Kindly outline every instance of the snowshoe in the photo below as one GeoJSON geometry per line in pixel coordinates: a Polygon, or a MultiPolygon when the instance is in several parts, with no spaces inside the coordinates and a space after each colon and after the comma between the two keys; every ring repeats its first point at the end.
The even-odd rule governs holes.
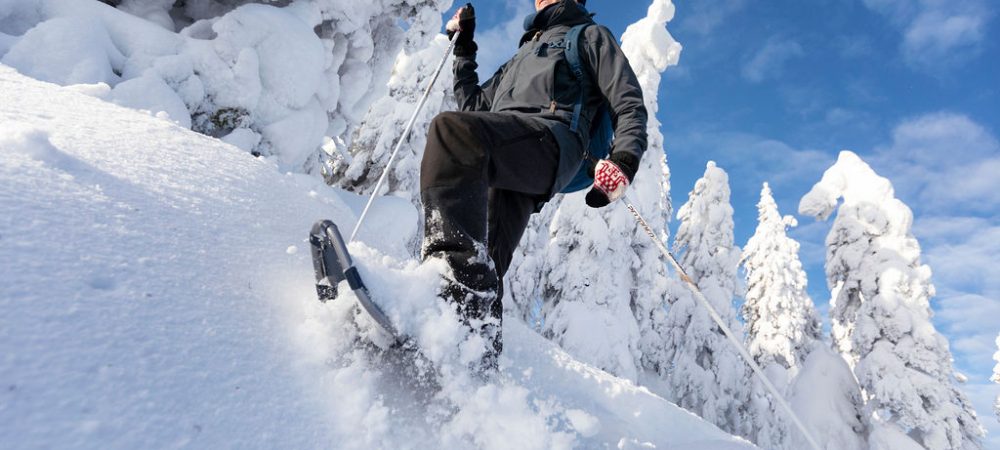
{"type": "Polygon", "coordinates": [[[354,292],[362,309],[385,331],[399,344],[399,336],[388,317],[384,313],[372,300],[371,296],[351,258],[344,240],[335,223],[329,220],[323,220],[316,223],[312,228],[309,238],[314,265],[317,295],[321,302],[333,301],[339,296],[338,289],[341,282],[346,280],[349,286],[354,292]]]}
{"type": "MultiPolygon", "coordinates": [[[[337,300],[341,293],[337,291],[345,280],[357,298],[362,311],[373,319],[380,328],[388,335],[390,342],[386,347],[374,342],[367,342],[371,353],[376,356],[388,367],[395,367],[414,379],[426,384],[437,375],[432,363],[422,354],[416,344],[409,338],[398,333],[387,316],[373,300],[350,256],[345,242],[335,223],[329,220],[323,220],[314,224],[309,236],[316,280],[316,289],[319,300],[325,302],[337,300]]],[[[482,363],[469,368],[475,373],[487,380],[497,372],[495,355],[487,355],[482,363]]]]}

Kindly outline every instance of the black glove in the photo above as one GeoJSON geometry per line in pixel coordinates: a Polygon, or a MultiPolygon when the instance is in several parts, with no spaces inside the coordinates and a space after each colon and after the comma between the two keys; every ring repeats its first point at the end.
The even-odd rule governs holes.
{"type": "Polygon", "coordinates": [[[467,3],[466,5],[458,9],[452,19],[447,22],[446,29],[449,40],[451,40],[456,32],[460,31],[459,36],[455,43],[454,52],[455,56],[474,56],[478,49],[478,45],[473,41],[476,24],[475,19],[475,12],[471,3],[467,3]]]}
{"type": "Polygon", "coordinates": [[[639,159],[630,153],[624,152],[614,152],[609,159],[599,161],[593,169],[594,184],[586,196],[587,205],[594,208],[601,208],[623,196],[629,185],[633,180],[639,165],[639,159]]]}

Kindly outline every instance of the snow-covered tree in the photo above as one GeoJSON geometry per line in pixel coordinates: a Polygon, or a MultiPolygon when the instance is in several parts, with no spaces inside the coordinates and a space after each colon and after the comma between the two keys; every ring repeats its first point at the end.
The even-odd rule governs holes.
{"type": "Polygon", "coordinates": [[[765,182],[758,205],[758,225],[754,234],[745,246],[741,262],[745,270],[747,287],[746,300],[742,309],[747,331],[747,347],[757,363],[764,367],[775,363],[795,374],[816,341],[820,339],[820,320],[812,301],[806,292],[807,278],[798,256],[799,244],[787,236],[786,227],[798,225],[792,216],[781,217],[769,186],[765,182]]]}
{"type": "Polygon", "coordinates": [[[565,197],[554,215],[550,228],[550,242],[546,249],[545,302],[542,309],[544,335],[557,342],[572,355],[609,372],[628,379],[637,380],[640,355],[638,348],[639,329],[631,309],[631,301],[635,287],[631,267],[639,263],[630,246],[633,235],[625,224],[605,221],[604,213],[612,219],[625,220],[627,216],[590,209],[585,205],[583,195],[575,194],[565,197]]]}
{"type": "Polygon", "coordinates": [[[827,249],[826,272],[830,293],[833,343],[852,366],[866,399],[866,416],[873,428],[884,427],[895,435],[905,435],[929,450],[979,448],[983,431],[969,402],[957,387],[947,340],[934,329],[929,301],[934,294],[930,268],[920,262],[920,246],[911,231],[912,214],[909,208],[895,197],[891,182],[877,174],[853,152],[843,151],[836,163],[824,173],[823,177],[800,202],[799,213],[825,219],[836,210],[837,216],[826,240],[827,249]]]}
{"type": "MultiPolygon", "coordinates": [[[[667,68],[678,63],[682,47],[669,33],[666,26],[674,17],[675,8],[671,0],[653,0],[649,6],[646,17],[628,26],[622,37],[622,48],[637,76],[644,93],[645,105],[649,116],[647,127],[648,149],[643,159],[636,183],[630,188],[637,207],[652,228],[660,232],[658,238],[665,243],[669,237],[667,225],[672,214],[672,204],[670,198],[670,173],[667,163],[663,138],[658,117],[661,75],[667,68]]],[[[664,302],[672,289],[684,289],[668,277],[665,264],[654,243],[650,241],[644,230],[634,220],[630,223],[632,238],[632,250],[636,255],[638,264],[631,267],[637,288],[632,294],[631,305],[639,327],[640,367],[662,376],[666,375],[669,359],[666,343],[666,318],[664,302]]]]}
{"type": "MultiPolygon", "coordinates": [[[[665,370],[662,331],[663,299],[671,283],[655,248],[627,210],[617,204],[598,210],[586,207],[582,192],[555,198],[531,223],[535,231],[528,231],[512,266],[509,282],[511,295],[521,310],[522,317],[530,317],[536,309],[540,309],[543,334],[555,340],[576,357],[623,377],[636,380],[642,368],[665,370]],[[543,286],[539,297],[537,286],[543,286]]],[[[670,0],[653,0],[646,17],[629,26],[622,38],[622,47],[641,83],[649,116],[648,131],[649,144],[631,191],[637,207],[655,229],[662,230],[661,238],[666,239],[666,223],[670,215],[669,176],[664,155],[663,138],[656,120],[660,74],[678,61],[681,48],[666,31],[666,23],[673,18],[674,8],[670,0]]]]}
{"type": "Polygon", "coordinates": [[[504,297],[503,301],[505,310],[520,318],[538,332],[542,332],[544,322],[541,306],[546,303],[546,291],[538,287],[547,285],[548,261],[546,257],[546,249],[550,241],[550,226],[555,213],[559,208],[563,196],[559,195],[549,202],[537,213],[532,215],[517,250],[515,251],[509,271],[505,278],[504,297]]]}
{"type": "MultiPolygon", "coordinates": [[[[743,250],[742,263],[745,270],[747,290],[742,310],[747,332],[746,343],[750,353],[776,386],[784,387],[798,372],[803,361],[820,338],[820,322],[814,306],[806,291],[806,276],[798,256],[799,244],[787,236],[786,227],[797,225],[793,217],[780,215],[768,183],[764,183],[758,205],[758,227],[743,250]]],[[[755,378],[752,407],[759,424],[753,431],[753,441],[764,448],[789,448],[788,423],[785,414],[755,378]]]]}
{"type": "Polygon", "coordinates": [[[325,139],[344,151],[374,101],[384,96],[395,57],[404,46],[410,53],[424,47],[441,28],[441,13],[451,6],[452,0],[188,0],[181,2],[165,0],[108,0],[101,2],[72,2],[73,14],[61,14],[44,0],[17,1],[12,16],[32,19],[33,24],[18,20],[19,31],[2,57],[4,63],[32,77],[63,85],[105,83],[112,89],[102,96],[124,106],[163,113],[182,126],[220,138],[253,153],[270,157],[285,170],[319,172],[327,157],[321,149],[325,139]],[[64,42],[63,51],[40,58],[35,57],[47,42],[64,42]]]}
{"type": "MultiPolygon", "coordinates": [[[[732,433],[747,436],[753,425],[746,410],[750,397],[748,368],[719,327],[690,293],[680,292],[667,311],[667,347],[674,353],[669,377],[670,393],[677,404],[732,433]]],[[[737,272],[740,250],[734,243],[733,231],[734,225],[727,174],[713,162],[709,162],[703,177],[697,181],[686,202],[676,215],[681,222],[674,244],[674,253],[679,256],[679,262],[707,299],[719,313],[727,326],[739,335],[743,331],[733,304],[737,291],[737,272]]]]}
{"type": "MultiPolygon", "coordinates": [[[[997,363],[994,368],[993,373],[991,380],[996,383],[1000,384],[1000,335],[999,333],[996,342],[998,350],[994,355],[994,359],[997,363]]],[[[1000,420],[1000,396],[999,394],[995,400],[994,406],[995,414],[997,415],[997,419],[1000,420]]]]}
{"type": "MultiPolygon", "coordinates": [[[[445,55],[449,45],[446,35],[440,35],[425,48],[410,54],[403,50],[398,56],[390,78],[388,94],[374,103],[353,138],[349,153],[334,161],[333,170],[327,177],[334,185],[362,194],[370,194],[382,173],[405,127],[426,90],[426,86],[445,55]]],[[[446,67],[441,73],[425,105],[419,114],[409,135],[402,145],[380,195],[391,192],[409,198],[415,205],[419,203],[419,169],[430,121],[441,111],[456,109],[452,85],[453,73],[446,67]]]]}
{"type": "MultiPolygon", "coordinates": [[[[217,115],[220,108],[247,112],[246,127],[261,135],[253,150],[265,154],[274,154],[284,166],[319,173],[327,155],[319,149],[326,137],[342,154],[350,146],[356,129],[363,123],[370,106],[389,92],[387,85],[396,56],[404,48],[411,53],[423,48],[440,30],[442,12],[451,6],[452,0],[319,0],[269,1],[261,2],[288,6],[281,8],[296,16],[311,30],[316,43],[304,36],[296,41],[281,36],[284,30],[274,29],[274,34],[260,36],[260,29],[269,30],[267,22],[232,27],[227,43],[233,49],[218,56],[225,61],[227,57],[239,62],[235,55],[243,56],[243,49],[251,48],[264,58],[298,53],[306,45],[317,46],[320,50],[314,61],[287,61],[279,67],[261,57],[262,98],[256,104],[231,106],[222,104],[208,110],[209,118],[217,115]],[[304,99],[310,91],[315,92],[313,101],[287,111],[282,108],[289,104],[296,105],[296,98],[304,99]],[[266,76],[274,71],[291,71],[283,75],[294,87],[266,76]],[[409,26],[406,31],[401,26],[404,22],[409,26]]],[[[237,0],[191,2],[203,14],[212,14],[212,5],[242,3],[237,0]]],[[[228,16],[241,13],[245,7],[224,14],[218,20],[225,21],[228,16]]],[[[248,22],[247,17],[233,17],[234,24],[248,22]]],[[[213,23],[212,29],[222,36],[213,23]]]]}

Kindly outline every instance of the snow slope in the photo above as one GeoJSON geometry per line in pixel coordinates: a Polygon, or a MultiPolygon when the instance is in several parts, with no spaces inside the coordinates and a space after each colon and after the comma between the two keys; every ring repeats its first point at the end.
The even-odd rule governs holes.
{"type": "Polygon", "coordinates": [[[79,92],[27,78],[0,64],[0,386],[0,448],[105,448],[184,447],[213,448],[630,448],[648,444],[661,448],[731,449],[750,446],[635,385],[578,362],[509,316],[506,322],[507,349],[498,383],[484,383],[449,373],[447,364],[454,359],[454,318],[430,296],[438,268],[398,259],[416,227],[416,213],[405,198],[381,199],[361,239],[378,247],[351,244],[365,276],[374,282],[375,294],[407,293],[386,309],[427,348],[427,358],[439,365],[441,383],[399,374],[410,364],[372,355],[350,342],[354,334],[370,332],[345,300],[323,305],[315,301],[306,233],[313,220],[329,217],[350,228],[362,199],[327,187],[316,177],[280,173],[275,164],[152,116],[107,103],[79,92]]]}

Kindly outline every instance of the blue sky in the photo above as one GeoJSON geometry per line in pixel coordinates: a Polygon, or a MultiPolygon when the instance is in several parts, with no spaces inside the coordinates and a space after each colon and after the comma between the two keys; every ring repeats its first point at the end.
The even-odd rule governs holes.
{"type": "MultiPolygon", "coordinates": [[[[980,419],[991,431],[990,448],[1000,448],[1000,430],[989,406],[1000,389],[988,382],[993,365],[994,340],[1000,330],[1000,66],[1000,36],[997,3],[986,0],[717,0],[709,1],[676,1],[677,13],[667,29],[684,46],[679,65],[667,70],[660,89],[660,114],[672,178],[672,195],[675,207],[680,205],[710,159],[730,173],[738,245],[744,244],[756,226],[756,204],[762,182],[769,180],[783,214],[796,214],[798,201],[844,148],[857,153],[896,186],[897,196],[914,210],[914,232],[923,247],[924,262],[931,266],[938,295],[932,300],[937,328],[949,338],[958,369],[971,378],[965,389],[979,409],[980,419]]],[[[521,18],[534,9],[530,0],[476,2],[481,72],[490,73],[513,52],[521,32],[521,18]]],[[[825,313],[829,296],[823,271],[824,239],[830,224],[799,216],[800,226],[791,233],[802,245],[802,259],[809,272],[810,294],[825,313]]],[[[588,0],[589,9],[619,37],[628,24],[646,15],[647,0],[588,0]]]]}

